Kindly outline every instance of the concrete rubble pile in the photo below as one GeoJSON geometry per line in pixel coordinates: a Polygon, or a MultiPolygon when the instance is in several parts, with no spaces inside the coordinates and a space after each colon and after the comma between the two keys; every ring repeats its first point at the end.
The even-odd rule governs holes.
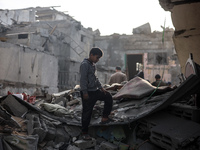
{"type": "MultiPolygon", "coordinates": [[[[136,77],[126,83],[122,84],[105,85],[105,89],[109,91],[113,96],[113,109],[110,117],[115,121],[104,125],[99,124],[104,104],[103,102],[97,102],[94,108],[89,130],[89,134],[94,138],[89,141],[84,141],[81,137],[81,117],[82,109],[80,93],[80,87],[52,94],[42,93],[36,93],[29,97],[25,93],[19,94],[13,94],[12,91],[0,98],[0,150],[77,150],[81,149],[110,150],[158,150],[162,149],[173,150],[191,150],[200,149],[200,109],[199,92],[200,86],[200,66],[189,59],[185,68],[186,72],[185,77],[181,76],[181,83],[176,87],[155,87],[143,79],[136,77]]],[[[1,75],[3,83],[0,83],[0,87],[7,85],[4,90],[11,89],[18,89],[14,86],[20,85],[22,90],[26,86],[32,93],[39,84],[45,93],[46,87],[51,91],[58,91],[57,86],[63,89],[70,85],[74,85],[76,78],[78,78],[80,61],[87,55],[88,45],[106,45],[100,42],[108,42],[108,48],[105,47],[105,53],[111,53],[115,61],[105,57],[105,60],[119,64],[118,58],[124,57],[119,50],[129,53],[129,50],[135,50],[131,54],[138,54],[138,49],[147,49],[146,44],[151,51],[145,51],[143,60],[147,60],[147,52],[149,56],[159,56],[163,51],[155,48],[161,46],[154,43],[161,43],[157,41],[162,33],[151,33],[149,23],[133,30],[134,35],[129,36],[114,34],[103,39],[98,31],[98,36],[94,38],[94,34],[91,28],[86,29],[80,23],[68,15],[58,12],[52,7],[42,8],[38,7],[19,10],[2,10],[0,27],[1,61],[3,68],[1,68],[1,75]],[[15,76],[10,77],[8,71],[12,71],[10,75],[14,74],[15,76]],[[144,38],[144,41],[138,40],[136,38],[144,38]],[[58,85],[57,80],[51,80],[52,78],[60,80],[58,85]],[[110,38],[114,40],[105,41],[110,38]],[[150,41],[147,45],[146,41],[150,41]],[[55,20],[59,18],[62,20],[55,20]],[[27,83],[24,82],[25,78],[27,83]]],[[[171,48],[172,40],[169,40],[165,52],[166,56],[171,48]]],[[[100,76],[104,77],[108,75],[109,70],[103,70],[107,73],[100,76]]],[[[164,33],[171,38],[171,31],[164,33]]],[[[151,66],[145,70],[151,72],[151,66]]],[[[131,68],[135,62],[130,61],[131,68]]],[[[100,64],[101,65],[107,66],[109,64],[100,64]]]]}
{"type": "Polygon", "coordinates": [[[5,150],[19,150],[23,149],[34,150],[40,150],[93,149],[108,149],[115,150],[119,149],[123,150],[134,149],[142,150],[147,149],[196,149],[200,149],[200,129],[199,120],[200,110],[191,102],[195,101],[191,95],[199,93],[200,78],[196,75],[191,75],[176,88],[162,87],[157,88],[149,84],[146,80],[136,77],[128,82],[124,85],[113,85],[105,88],[113,94],[114,102],[111,116],[115,121],[104,125],[99,124],[103,107],[103,102],[97,102],[94,108],[89,133],[93,136],[93,140],[89,141],[82,140],[80,135],[81,131],[81,117],[82,109],[80,93],[78,85],[73,89],[53,94],[45,98],[38,98],[33,105],[13,94],[6,95],[0,98],[0,130],[1,134],[0,149],[5,150]]]}

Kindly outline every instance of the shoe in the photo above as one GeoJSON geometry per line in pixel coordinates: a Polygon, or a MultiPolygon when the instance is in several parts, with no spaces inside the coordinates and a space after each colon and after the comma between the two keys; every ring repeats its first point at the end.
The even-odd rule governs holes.
{"type": "Polygon", "coordinates": [[[85,140],[92,140],[92,137],[88,134],[82,134],[82,139],[85,140]]]}
{"type": "Polygon", "coordinates": [[[110,118],[107,118],[109,119],[105,121],[101,121],[100,124],[107,124],[111,122],[114,122],[114,120],[110,118]]]}

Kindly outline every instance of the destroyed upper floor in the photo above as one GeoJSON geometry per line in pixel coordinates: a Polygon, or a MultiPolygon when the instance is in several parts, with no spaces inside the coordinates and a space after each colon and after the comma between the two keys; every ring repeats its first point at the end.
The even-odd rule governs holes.
{"type": "Polygon", "coordinates": [[[105,55],[98,64],[99,77],[100,81],[104,84],[108,83],[110,76],[114,70],[115,66],[120,65],[129,75],[129,80],[134,76],[135,72],[131,72],[129,67],[130,63],[135,65],[135,63],[128,60],[130,56],[140,54],[142,58],[140,63],[144,64],[145,73],[145,77],[153,81],[155,75],[160,69],[159,63],[156,63],[156,58],[159,52],[159,57],[162,57],[163,61],[162,65],[173,66],[173,68],[167,67],[167,71],[165,78],[168,82],[173,77],[177,75],[177,70],[174,66],[177,62],[172,37],[173,33],[173,29],[165,28],[164,41],[163,43],[163,32],[152,31],[149,22],[132,30],[134,35],[124,35],[114,34],[106,36],[100,36],[100,31],[98,30],[93,31],[92,28],[84,28],[81,23],[75,20],[70,16],[56,10],[52,7],[38,7],[34,8],[31,8],[15,10],[0,10],[1,21],[0,44],[2,57],[1,62],[4,66],[1,75],[1,84],[7,87],[15,87],[17,84],[20,91],[31,87],[39,86],[39,87],[47,89],[54,89],[47,91],[51,92],[59,90],[62,91],[73,87],[79,83],[79,70],[80,62],[89,55],[89,50],[94,46],[102,48],[105,55]],[[11,53],[18,57],[10,58],[11,53]],[[172,70],[174,72],[172,77],[170,74],[172,70]],[[42,60],[44,54],[46,59],[42,60]],[[10,81],[13,84],[9,85],[10,81]],[[42,69],[46,67],[47,69],[42,69]],[[53,82],[48,82],[50,80],[53,82]]]}

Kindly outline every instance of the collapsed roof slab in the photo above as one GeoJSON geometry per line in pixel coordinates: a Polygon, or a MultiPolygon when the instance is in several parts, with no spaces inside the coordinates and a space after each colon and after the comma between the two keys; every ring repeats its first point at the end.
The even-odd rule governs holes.
{"type": "MultiPolygon", "coordinates": [[[[135,101],[131,104],[134,106],[120,107],[120,108],[116,110],[116,115],[115,113],[114,119],[118,120],[118,121],[107,124],[105,126],[121,124],[128,124],[144,117],[151,114],[156,112],[165,108],[171,104],[195,93],[196,93],[196,90],[200,88],[199,86],[200,84],[200,79],[199,77],[195,75],[191,75],[188,79],[181,84],[178,88],[173,91],[160,95],[153,97],[149,100],[146,98],[139,102],[135,102],[135,101]],[[143,103],[143,105],[139,105],[142,103],[143,103]]],[[[92,126],[102,126],[98,123],[100,122],[100,118],[96,119],[92,118],[91,125],[92,126]]]]}

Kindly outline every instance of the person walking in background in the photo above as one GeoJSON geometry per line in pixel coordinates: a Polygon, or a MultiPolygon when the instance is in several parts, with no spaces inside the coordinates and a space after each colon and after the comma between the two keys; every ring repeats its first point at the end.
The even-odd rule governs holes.
{"type": "Polygon", "coordinates": [[[159,84],[159,88],[161,86],[167,86],[167,84],[161,80],[161,76],[158,74],[156,74],[155,78],[157,80],[152,83],[153,86],[158,86],[159,84]]]}
{"type": "Polygon", "coordinates": [[[119,83],[119,84],[124,81],[127,81],[127,77],[126,74],[125,74],[121,72],[121,68],[118,66],[117,66],[115,71],[117,71],[115,73],[111,75],[109,83],[109,85],[112,85],[114,83],[119,83]]]}
{"type": "Polygon", "coordinates": [[[97,100],[104,101],[104,108],[101,121],[100,123],[103,124],[108,123],[113,120],[108,117],[110,115],[112,108],[113,101],[110,93],[103,89],[101,84],[98,79],[96,75],[96,65],[95,65],[103,55],[103,51],[99,48],[92,48],[90,51],[89,58],[83,60],[80,66],[80,83],[82,103],[82,130],[82,138],[85,140],[90,140],[91,138],[88,133],[88,129],[90,122],[92,114],[93,108],[97,100]]]}

